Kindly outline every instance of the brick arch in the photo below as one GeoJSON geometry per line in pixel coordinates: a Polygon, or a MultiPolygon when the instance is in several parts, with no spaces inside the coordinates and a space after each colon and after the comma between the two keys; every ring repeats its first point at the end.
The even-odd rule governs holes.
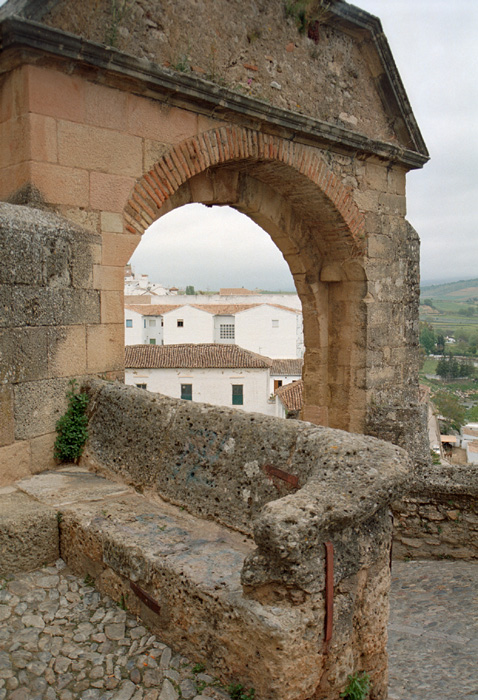
{"type": "MultiPolygon", "coordinates": [[[[309,206],[312,212],[323,209],[325,201],[334,214],[333,226],[322,226],[329,245],[348,248],[348,255],[353,257],[363,255],[365,230],[364,217],[354,202],[350,192],[327,166],[324,160],[316,150],[289,140],[237,126],[224,126],[203,132],[172,147],[136,184],[125,208],[125,229],[134,234],[141,234],[161,215],[164,205],[187,181],[205,171],[222,166],[247,165],[255,164],[259,179],[263,179],[265,170],[269,176],[267,165],[273,163],[276,167],[272,178],[277,189],[287,187],[289,198],[299,197],[305,182],[310,193],[309,206]],[[289,169],[295,172],[295,179],[291,174],[289,169]]],[[[319,215],[318,220],[321,224],[326,223],[323,216],[319,215]]]]}
{"type": "Polygon", "coordinates": [[[190,202],[229,205],[246,214],[268,232],[289,265],[303,308],[305,347],[304,379],[305,383],[303,418],[316,423],[364,433],[366,400],[363,379],[365,343],[366,281],[363,267],[365,219],[353,201],[350,192],[329,169],[318,151],[302,145],[235,126],[228,126],[206,132],[182,142],[167,153],[136,184],[125,209],[125,229],[132,234],[140,234],[166,212],[190,202]]]}

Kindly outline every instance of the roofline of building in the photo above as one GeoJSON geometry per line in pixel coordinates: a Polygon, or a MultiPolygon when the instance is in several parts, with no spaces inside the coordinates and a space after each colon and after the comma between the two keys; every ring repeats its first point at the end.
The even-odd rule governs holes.
{"type": "Polygon", "coordinates": [[[254,98],[237,93],[201,78],[166,69],[146,59],[141,59],[104,45],[85,40],[78,36],[14,15],[7,16],[0,24],[0,49],[5,67],[0,66],[0,73],[21,64],[38,61],[38,57],[48,55],[50,63],[66,64],[68,72],[83,74],[90,79],[100,79],[103,84],[185,108],[216,118],[237,119],[238,114],[247,127],[310,145],[331,147],[340,152],[379,157],[400,164],[408,169],[420,168],[427,162],[429,156],[415,119],[379,20],[375,17],[346,3],[339,2],[330,8],[335,23],[345,31],[369,36],[380,56],[384,70],[375,80],[384,105],[393,116],[397,127],[403,134],[406,130],[412,149],[369,138],[359,133],[304,115],[276,107],[254,98]]]}

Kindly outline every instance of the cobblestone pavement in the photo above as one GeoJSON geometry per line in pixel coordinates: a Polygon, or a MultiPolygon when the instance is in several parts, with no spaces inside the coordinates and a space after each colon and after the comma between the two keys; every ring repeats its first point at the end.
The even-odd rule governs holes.
{"type": "Polygon", "coordinates": [[[391,610],[389,629],[389,700],[478,700],[478,562],[448,561],[393,562],[391,610]]]}
{"type": "MultiPolygon", "coordinates": [[[[55,566],[9,578],[0,589],[0,700],[176,700],[181,696],[186,700],[229,700],[230,695],[219,687],[201,665],[177,654],[148,631],[136,618],[119,608],[114,602],[68,571],[60,560],[55,566]]],[[[390,661],[390,700],[478,700],[478,563],[454,562],[395,562],[393,567],[392,600],[389,647],[390,661]]]]}

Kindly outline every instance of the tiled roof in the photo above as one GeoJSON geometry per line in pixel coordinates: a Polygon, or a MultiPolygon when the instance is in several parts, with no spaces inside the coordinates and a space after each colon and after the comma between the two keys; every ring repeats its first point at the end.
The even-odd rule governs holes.
{"type": "Polygon", "coordinates": [[[288,307],[284,305],[275,304],[271,303],[265,303],[264,305],[270,306],[273,307],[290,312],[298,314],[302,314],[302,311],[291,307],[288,307]]]}
{"type": "Polygon", "coordinates": [[[219,292],[220,295],[247,295],[256,294],[256,292],[249,290],[245,288],[221,288],[219,292]]]}
{"type": "Polygon", "coordinates": [[[478,430],[473,429],[464,427],[463,429],[462,427],[462,435],[471,437],[478,438],[478,430]]]}
{"type": "Polygon", "coordinates": [[[290,375],[301,376],[302,372],[303,362],[303,358],[292,358],[290,359],[273,359],[270,372],[271,375],[290,375]]]}
{"type": "Polygon", "coordinates": [[[253,308],[259,304],[192,304],[193,307],[201,310],[205,311],[214,315],[218,314],[223,315],[232,315],[248,309],[253,308]]]}
{"type": "Polygon", "coordinates": [[[261,304],[257,303],[251,304],[141,304],[127,303],[125,306],[126,309],[132,310],[145,316],[153,316],[162,315],[168,312],[185,306],[189,306],[196,309],[207,312],[213,315],[232,315],[260,306],[269,306],[297,314],[302,312],[295,309],[275,304],[261,304]]]}
{"type": "Polygon", "coordinates": [[[277,394],[287,410],[292,411],[300,410],[302,408],[303,398],[303,380],[298,380],[285,385],[277,389],[275,393],[277,394]]]}
{"type": "Polygon", "coordinates": [[[236,345],[222,344],[190,344],[168,345],[145,345],[130,345],[125,347],[125,367],[133,369],[178,368],[269,368],[271,364],[271,359],[246,350],[236,345]]]}
{"type": "Polygon", "coordinates": [[[171,311],[180,307],[182,305],[172,305],[146,304],[142,305],[138,304],[128,304],[124,306],[126,310],[131,310],[140,314],[144,316],[159,316],[171,311]]]}

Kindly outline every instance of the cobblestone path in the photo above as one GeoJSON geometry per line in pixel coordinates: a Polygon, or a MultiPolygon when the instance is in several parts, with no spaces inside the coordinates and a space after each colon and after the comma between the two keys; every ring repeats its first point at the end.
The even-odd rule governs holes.
{"type": "Polygon", "coordinates": [[[393,562],[391,610],[389,629],[389,700],[478,700],[478,562],[446,561],[393,562]]]}
{"type": "MultiPolygon", "coordinates": [[[[186,700],[229,700],[230,695],[216,683],[201,665],[176,653],[152,634],[135,618],[83,581],[70,574],[60,560],[56,566],[17,576],[0,583],[0,700],[177,700],[180,696],[186,700]]],[[[478,563],[454,562],[395,562],[393,568],[392,608],[390,624],[390,700],[478,700],[478,563]]]]}

